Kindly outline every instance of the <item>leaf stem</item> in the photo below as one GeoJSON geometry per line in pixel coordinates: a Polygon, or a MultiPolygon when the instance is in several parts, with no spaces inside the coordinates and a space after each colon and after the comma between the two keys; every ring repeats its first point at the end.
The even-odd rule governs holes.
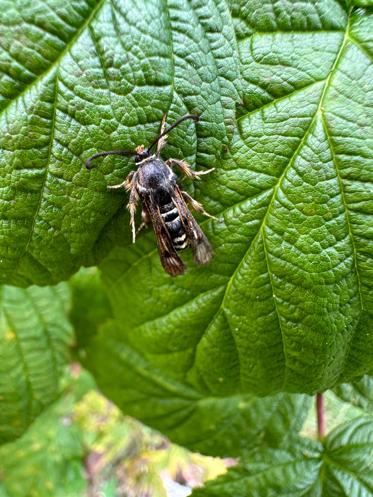
{"type": "Polygon", "coordinates": [[[324,401],[324,397],[322,393],[317,393],[316,396],[316,403],[317,425],[317,431],[319,440],[320,440],[324,437],[325,433],[325,416],[324,401]]]}

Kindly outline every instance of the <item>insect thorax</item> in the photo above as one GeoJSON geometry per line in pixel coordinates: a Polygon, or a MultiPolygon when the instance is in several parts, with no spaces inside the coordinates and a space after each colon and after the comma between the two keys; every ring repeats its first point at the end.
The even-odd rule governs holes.
{"type": "Polygon", "coordinates": [[[160,189],[168,191],[173,187],[176,181],[176,177],[170,168],[160,159],[151,157],[140,165],[138,172],[140,186],[145,189],[155,192],[160,189]]]}
{"type": "Polygon", "coordinates": [[[158,206],[159,210],[168,232],[172,240],[172,244],[176,250],[181,250],[187,247],[188,243],[186,234],[177,208],[172,199],[172,195],[176,182],[176,177],[172,171],[162,160],[153,158],[141,164],[139,171],[140,194],[145,195],[150,194],[155,200],[158,206]]]}

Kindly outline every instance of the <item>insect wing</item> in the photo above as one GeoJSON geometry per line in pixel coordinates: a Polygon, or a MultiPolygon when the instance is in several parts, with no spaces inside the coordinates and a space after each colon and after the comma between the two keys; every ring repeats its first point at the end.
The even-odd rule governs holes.
{"type": "Polygon", "coordinates": [[[171,237],[166,227],[157,205],[152,197],[150,197],[142,200],[150,216],[155,234],[159,253],[161,262],[166,272],[173,276],[182,275],[185,271],[185,266],[173,246],[171,237]]]}
{"type": "Polygon", "coordinates": [[[180,218],[185,230],[188,240],[193,252],[195,262],[200,265],[208,264],[212,258],[212,248],[207,238],[198,224],[192,215],[185,201],[179,188],[177,186],[172,194],[172,198],[179,212],[180,218]]]}

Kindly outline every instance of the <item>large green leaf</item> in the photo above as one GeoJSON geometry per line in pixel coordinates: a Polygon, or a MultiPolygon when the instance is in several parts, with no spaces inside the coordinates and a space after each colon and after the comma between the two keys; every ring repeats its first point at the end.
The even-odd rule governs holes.
{"type": "Polygon", "coordinates": [[[56,397],[59,391],[59,379],[62,367],[69,359],[69,348],[72,344],[73,330],[67,318],[70,301],[69,289],[66,284],[61,284],[54,288],[31,287],[26,290],[4,285],[0,290],[0,444],[12,440],[22,434],[29,425],[56,397]]]}
{"type": "Polygon", "coordinates": [[[271,449],[249,452],[238,466],[232,469],[225,475],[206,484],[205,488],[194,491],[192,495],[196,497],[354,497],[369,497],[373,492],[373,474],[371,468],[371,459],[373,448],[373,417],[357,418],[339,427],[330,433],[324,442],[324,446],[311,440],[301,439],[288,451],[271,449]]]}
{"type": "Polygon", "coordinates": [[[292,436],[300,429],[307,414],[311,398],[303,395],[280,394],[263,398],[246,395],[223,397],[206,396],[182,382],[167,376],[118,339],[118,328],[113,324],[108,324],[103,328],[87,350],[87,365],[94,375],[100,389],[126,413],[165,433],[171,440],[192,450],[211,455],[231,456],[238,455],[245,449],[261,445],[278,446],[279,444],[286,445],[292,436]]]}
{"type": "Polygon", "coordinates": [[[346,1],[328,0],[291,3],[271,0],[230,1],[229,8],[224,0],[183,0],[138,2],[111,0],[66,2],[56,10],[54,0],[29,2],[0,0],[0,17],[5,49],[0,90],[3,100],[0,126],[3,172],[3,227],[0,249],[3,281],[25,284],[29,282],[48,283],[67,277],[82,264],[101,259],[114,245],[122,244],[102,266],[115,315],[121,323],[120,341],[125,341],[168,375],[186,380],[206,395],[230,395],[250,390],[262,394],[281,390],[315,392],[373,371],[372,224],[373,147],[372,142],[372,10],[353,7],[346,1]],[[172,134],[165,155],[183,156],[199,166],[215,166],[218,170],[201,181],[194,195],[222,220],[202,224],[215,249],[214,262],[207,268],[191,268],[187,275],[173,280],[162,272],[152,234],[142,234],[135,248],[128,245],[128,218],[123,213],[124,194],[107,192],[106,186],[120,181],[133,165],[119,158],[107,157],[90,174],[81,167],[85,158],[97,150],[147,143],[156,135],[159,119],[168,110],[170,121],[187,111],[201,113],[199,125],[189,124],[172,134]]]}
{"type": "Polygon", "coordinates": [[[215,258],[207,269],[192,267],[185,277],[172,280],[161,270],[152,234],[144,235],[134,248],[127,243],[121,215],[106,234],[114,245],[123,239],[123,247],[114,249],[101,266],[114,311],[121,328],[121,337],[153,363],[175,377],[186,379],[198,389],[209,395],[223,395],[251,391],[263,394],[283,390],[313,393],[372,370],[373,345],[372,322],[372,205],[373,156],[371,95],[373,72],[371,61],[370,31],[373,27],[373,16],[367,11],[347,9],[337,2],[313,2],[292,4],[290,14],[286,3],[278,3],[247,1],[233,6],[243,80],[243,104],[234,137],[215,174],[199,183],[199,194],[209,209],[223,220],[202,223],[215,249],[215,258]]]}
{"type": "Polygon", "coordinates": [[[109,160],[90,173],[83,167],[85,159],[97,150],[122,147],[134,149],[135,145],[149,142],[157,133],[163,113],[167,111],[170,119],[188,111],[201,114],[200,125],[186,124],[174,137],[180,153],[209,166],[216,159],[232,131],[237,94],[234,83],[238,76],[237,53],[234,34],[225,2],[221,0],[195,1],[191,4],[185,0],[135,2],[131,0],[69,0],[62,3],[58,0],[0,0],[0,119],[1,216],[0,261],[2,282],[16,284],[49,284],[68,277],[86,260],[93,245],[114,213],[122,207],[123,200],[107,191],[107,185],[118,182],[132,165],[109,160]]]}

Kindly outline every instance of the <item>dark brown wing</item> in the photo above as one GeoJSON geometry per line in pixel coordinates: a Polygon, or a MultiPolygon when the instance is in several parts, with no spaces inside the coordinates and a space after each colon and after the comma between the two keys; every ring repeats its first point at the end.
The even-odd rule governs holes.
{"type": "Polygon", "coordinates": [[[213,255],[212,248],[207,238],[189,210],[178,186],[177,185],[171,195],[174,202],[178,210],[182,224],[183,224],[188,240],[193,252],[195,262],[200,265],[208,264],[211,260],[213,255]]]}
{"type": "Polygon", "coordinates": [[[155,234],[159,253],[161,262],[166,272],[172,276],[182,275],[185,271],[185,265],[179,257],[172,243],[172,240],[161,215],[158,206],[151,197],[143,198],[143,203],[150,216],[155,234]]]}

